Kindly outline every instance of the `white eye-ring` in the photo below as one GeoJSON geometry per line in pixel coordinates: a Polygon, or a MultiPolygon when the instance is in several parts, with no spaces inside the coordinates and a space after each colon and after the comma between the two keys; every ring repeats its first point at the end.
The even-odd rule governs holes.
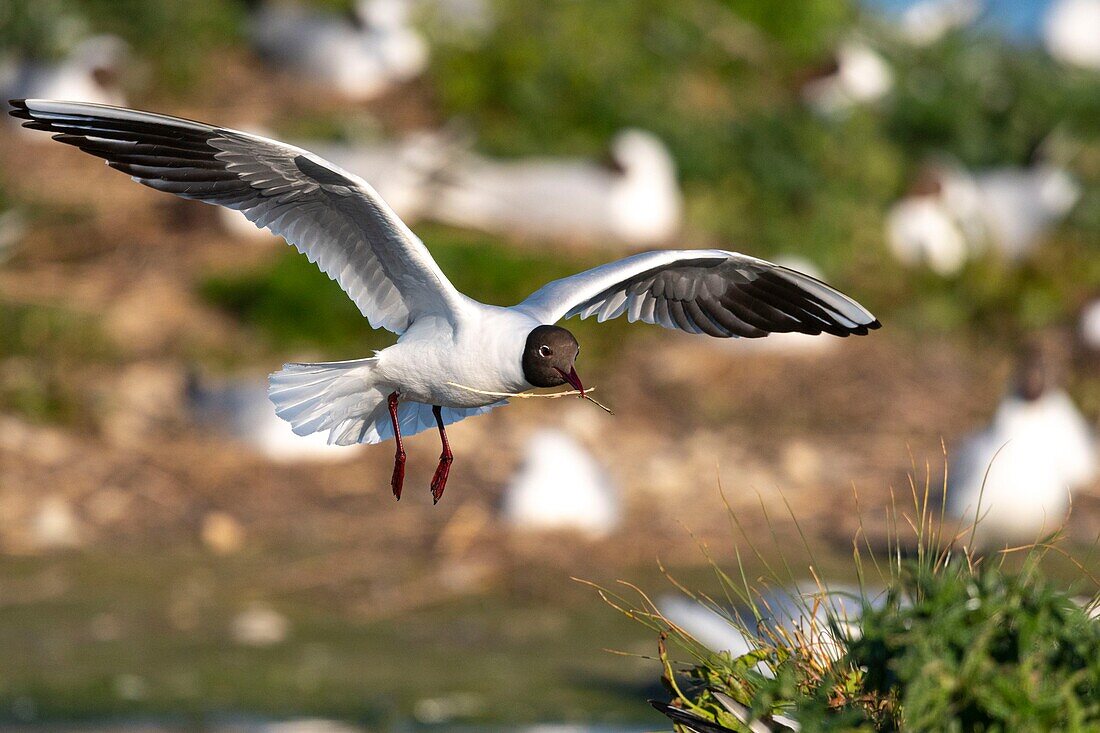
{"type": "Polygon", "coordinates": [[[548,346],[544,345],[539,348],[539,354],[543,357],[549,357],[552,353],[551,349],[548,346]]]}

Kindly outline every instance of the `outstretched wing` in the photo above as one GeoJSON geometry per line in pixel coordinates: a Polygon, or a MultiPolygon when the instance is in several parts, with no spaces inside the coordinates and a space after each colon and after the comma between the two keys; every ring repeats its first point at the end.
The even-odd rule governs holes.
{"type": "Polygon", "coordinates": [[[414,319],[427,313],[451,318],[468,300],[455,290],[422,243],[365,181],[302,149],[254,135],[173,117],[98,104],[29,99],[11,101],[13,116],[26,120],[23,126],[55,133],[53,138],[106,160],[110,166],[155,189],[241,211],[257,226],[282,236],[341,286],[372,325],[402,334],[414,319]]]}
{"type": "Polygon", "coordinates": [[[785,267],[741,254],[719,250],[670,250],[642,253],[546,284],[515,308],[547,324],[576,315],[585,318],[595,315],[600,322],[626,314],[631,323],[638,320],[692,333],[721,337],[762,337],[772,333],[796,332],[808,334],[863,335],[882,324],[858,303],[815,278],[785,267]]]}

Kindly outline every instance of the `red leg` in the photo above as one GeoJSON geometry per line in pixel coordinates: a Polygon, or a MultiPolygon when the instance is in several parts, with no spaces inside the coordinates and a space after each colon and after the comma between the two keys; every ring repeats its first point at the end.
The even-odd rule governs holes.
{"type": "Polygon", "coordinates": [[[405,470],[406,455],[403,445],[399,424],[397,411],[399,398],[396,391],[388,396],[388,406],[393,428],[396,445],[395,463],[391,480],[391,485],[394,496],[399,500],[402,492],[405,470]]]}
{"type": "Polygon", "coordinates": [[[441,413],[441,407],[436,404],[433,408],[442,444],[442,450],[437,468],[433,477],[431,485],[431,490],[433,497],[433,503],[438,503],[444,491],[453,459],[453,455],[450,449],[441,413]]]}

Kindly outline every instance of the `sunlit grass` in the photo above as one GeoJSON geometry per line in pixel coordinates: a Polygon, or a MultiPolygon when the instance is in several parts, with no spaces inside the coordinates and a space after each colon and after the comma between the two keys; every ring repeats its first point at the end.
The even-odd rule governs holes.
{"type": "Polygon", "coordinates": [[[703,593],[665,573],[676,589],[744,636],[750,651],[739,655],[711,650],[665,614],[640,586],[623,582],[618,590],[597,586],[601,597],[617,610],[658,634],[657,647],[663,682],[677,705],[736,731],[742,725],[713,694],[721,691],[763,720],[779,714],[796,717],[806,730],[1055,729],[1083,730],[1100,721],[1100,622],[1090,618],[1100,599],[1082,604],[1072,597],[1095,598],[1100,580],[1088,570],[1090,561],[1073,558],[1056,533],[1027,545],[979,555],[980,512],[959,530],[943,514],[943,503],[934,495],[930,472],[922,486],[910,483],[911,503],[893,503],[886,517],[890,529],[886,548],[873,546],[861,527],[853,542],[852,565],[860,590],[838,607],[838,595],[820,575],[814,553],[800,528],[801,548],[794,551],[768,520],[774,546],[763,549],[751,541],[732,509],[727,508],[735,534],[745,543],[754,562],[747,566],[738,550],[734,570],[728,571],[701,545],[718,591],[703,593]],[[802,620],[771,620],[776,599],[793,605],[802,620]],[[1070,581],[1055,583],[1052,568],[1069,566],[1070,581]],[[795,551],[805,552],[806,564],[790,560],[795,551]],[[851,607],[860,611],[858,620],[846,616],[851,607]]]}

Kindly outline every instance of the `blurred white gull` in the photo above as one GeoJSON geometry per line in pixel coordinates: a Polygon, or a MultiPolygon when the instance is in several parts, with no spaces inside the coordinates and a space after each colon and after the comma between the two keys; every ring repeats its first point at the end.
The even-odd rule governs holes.
{"type": "Polygon", "coordinates": [[[555,429],[541,429],[528,440],[524,461],[520,469],[511,479],[504,493],[501,510],[504,521],[518,530],[574,530],[595,538],[605,536],[615,530],[621,519],[621,505],[619,493],[604,470],[587,450],[565,432],[555,429]]]}
{"type": "Polygon", "coordinates": [[[957,274],[969,260],[989,250],[1005,261],[1016,262],[1029,256],[1047,232],[1069,213],[1081,195],[1080,188],[1071,175],[1060,167],[1045,163],[1027,167],[1005,167],[971,174],[955,164],[939,163],[925,167],[908,194],[888,211],[886,221],[887,242],[897,259],[908,266],[925,265],[941,275],[957,274]]]}
{"type": "Polygon", "coordinates": [[[193,418],[198,424],[215,428],[223,433],[251,446],[270,461],[282,463],[303,462],[340,462],[348,460],[360,453],[355,447],[330,445],[322,432],[300,437],[293,432],[291,425],[277,416],[274,405],[268,397],[266,379],[235,379],[214,382],[191,374],[188,381],[186,397],[193,418]]]}
{"type": "MultiPolygon", "coordinates": [[[[396,140],[378,141],[357,140],[345,142],[295,141],[297,146],[311,151],[368,181],[402,220],[411,223],[422,220],[429,212],[434,179],[456,153],[459,144],[446,132],[424,130],[408,134],[396,140]]],[[[237,210],[218,207],[218,214],[226,229],[236,237],[257,241],[277,242],[278,238],[267,231],[258,228],[237,210]]],[[[270,137],[267,132],[251,127],[247,131],[270,137]]]]}
{"type": "Polygon", "coordinates": [[[1048,10],[1043,27],[1043,35],[1046,48],[1053,58],[1064,64],[1091,70],[1100,70],[1100,0],[1055,0],[1048,10]]]}
{"type": "Polygon", "coordinates": [[[970,25],[981,15],[985,4],[982,0],[922,0],[909,5],[903,10],[898,19],[898,27],[904,39],[915,46],[927,46],[932,45],[954,30],[970,25]]]}
{"type": "MultiPolygon", "coordinates": [[[[859,621],[863,608],[863,595],[857,587],[837,583],[823,589],[813,581],[801,581],[792,589],[767,589],[755,602],[760,618],[759,627],[767,644],[767,634],[798,634],[814,644],[815,652],[836,660],[842,653],[841,645],[830,626],[830,617],[837,622],[842,634],[854,639],[860,634],[859,621]]],[[[711,651],[728,653],[735,658],[753,651],[757,646],[752,634],[757,628],[755,615],[748,606],[734,610],[722,609],[679,595],[660,598],[656,606],[662,615],[711,651]],[[740,628],[743,623],[750,634],[745,634],[740,628]]]]}
{"type": "MultiPolygon", "coordinates": [[[[690,598],[679,595],[671,595],[658,600],[657,608],[666,619],[682,629],[698,642],[711,651],[729,653],[731,657],[736,658],[753,651],[755,644],[739,627],[737,623],[727,611],[719,611],[690,598]]],[[[752,625],[751,613],[747,619],[741,619],[747,624],[752,625]]]]}
{"type": "Polygon", "coordinates": [[[357,0],[353,18],[311,9],[295,4],[276,2],[258,3],[250,18],[250,35],[259,54],[273,64],[287,69],[313,82],[328,86],[351,100],[365,101],[378,97],[394,86],[418,77],[428,65],[429,49],[424,37],[409,24],[410,0],[357,0]]]}
{"type": "Polygon", "coordinates": [[[1092,481],[1097,475],[1097,450],[1091,430],[1067,394],[1050,383],[1049,370],[1038,350],[1028,349],[1020,360],[1013,390],[1002,400],[989,427],[965,439],[955,453],[949,468],[946,501],[947,512],[966,527],[979,517],[975,540],[982,546],[1034,541],[1062,526],[1068,508],[1071,492],[1092,481]]]}
{"type": "Polygon", "coordinates": [[[991,242],[1003,257],[1011,261],[1020,260],[1030,253],[1047,231],[1068,215],[1081,196],[1080,187],[1068,172],[1054,165],[1041,164],[1030,168],[1002,168],[981,173],[975,177],[991,242]]]}
{"type": "Polygon", "coordinates": [[[681,224],[682,199],[673,158],[663,143],[654,134],[632,128],[618,133],[610,143],[611,167],[590,160],[534,158],[504,162],[470,154],[457,158],[442,182],[430,216],[437,221],[456,226],[538,240],[609,242],[636,247],[662,243],[677,233],[681,224]]]}
{"type": "Polygon", "coordinates": [[[933,195],[917,195],[904,198],[892,206],[887,214],[886,225],[887,242],[894,256],[903,264],[910,267],[926,266],[941,276],[947,276],[959,273],[971,255],[970,246],[950,212],[938,197],[933,195]]]}
{"type": "Polygon", "coordinates": [[[877,102],[890,92],[894,84],[894,74],[886,60],[876,51],[864,42],[857,40],[848,40],[839,46],[829,64],[817,72],[803,86],[801,92],[803,100],[818,113],[827,117],[839,117],[856,107],[877,102]]]}
{"type": "Polygon", "coordinates": [[[0,64],[0,93],[4,99],[16,97],[44,97],[104,104],[124,105],[127,99],[121,87],[124,68],[130,57],[129,48],[124,40],[112,35],[97,35],[80,40],[62,60],[54,62],[44,62],[27,59],[11,58],[0,64]]]}
{"type": "Polygon", "coordinates": [[[985,235],[975,226],[980,220],[980,199],[974,180],[956,165],[926,165],[905,196],[891,207],[886,216],[886,238],[891,251],[900,262],[911,267],[924,265],[943,276],[956,274],[975,253],[976,242],[985,235]]]}

